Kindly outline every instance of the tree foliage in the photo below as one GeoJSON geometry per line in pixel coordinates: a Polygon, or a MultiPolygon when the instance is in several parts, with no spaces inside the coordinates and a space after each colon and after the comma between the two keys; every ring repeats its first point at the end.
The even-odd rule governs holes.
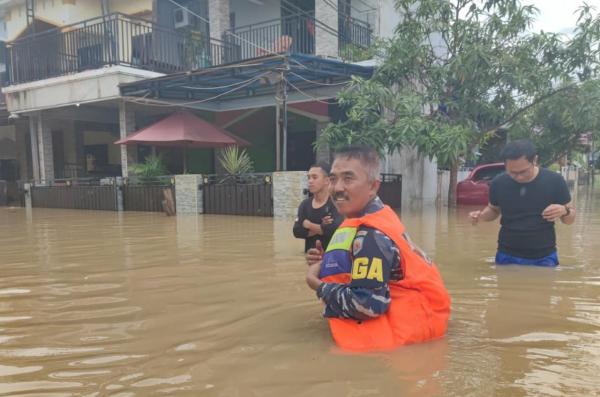
{"type": "Polygon", "coordinates": [[[383,43],[379,50],[382,62],[370,80],[355,79],[339,97],[339,104],[346,110],[347,120],[328,126],[316,145],[328,144],[333,147],[351,143],[369,144],[382,152],[392,152],[403,146],[415,147],[423,154],[437,158],[442,165],[454,165],[492,137],[499,128],[539,120],[530,114],[541,109],[538,105],[554,97],[580,87],[580,83],[596,78],[598,71],[598,46],[600,34],[600,21],[587,4],[579,10],[579,18],[572,37],[546,32],[533,33],[529,31],[537,11],[535,7],[521,4],[519,0],[396,0],[396,6],[402,17],[393,37],[383,43]]]}

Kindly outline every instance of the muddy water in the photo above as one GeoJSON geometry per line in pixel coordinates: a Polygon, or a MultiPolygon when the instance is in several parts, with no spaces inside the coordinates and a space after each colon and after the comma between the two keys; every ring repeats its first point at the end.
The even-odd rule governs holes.
{"type": "Polygon", "coordinates": [[[305,285],[301,241],[291,238],[291,223],[258,218],[210,216],[168,218],[158,214],[48,210],[0,209],[0,395],[39,396],[518,396],[592,396],[600,392],[600,194],[580,190],[577,199],[579,216],[575,226],[558,226],[561,268],[496,267],[490,261],[494,253],[497,225],[488,223],[474,228],[466,219],[467,209],[452,211],[423,208],[404,209],[403,219],[414,240],[436,258],[453,298],[453,312],[447,338],[436,342],[402,348],[390,354],[347,355],[335,350],[315,297],[305,285]]]}

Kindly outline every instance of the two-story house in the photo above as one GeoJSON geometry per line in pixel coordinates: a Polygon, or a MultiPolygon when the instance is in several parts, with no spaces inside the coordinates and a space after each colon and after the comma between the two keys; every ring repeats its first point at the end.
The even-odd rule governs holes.
{"type": "MultiPolygon", "coordinates": [[[[21,179],[48,181],[58,178],[128,174],[128,165],[147,153],[149,148],[122,147],[112,144],[118,139],[182,108],[190,109],[198,115],[239,135],[251,144],[248,149],[258,171],[306,169],[315,159],[312,145],[320,130],[340,113],[332,99],[352,74],[368,76],[370,68],[359,66],[369,59],[369,49],[375,38],[390,36],[399,18],[390,0],[0,0],[0,15],[6,28],[7,78],[3,91],[15,131],[15,141],[21,179]],[[281,68],[285,67],[285,110],[281,110],[281,68]]],[[[189,153],[190,171],[210,173],[215,171],[214,150],[198,149],[189,153]]],[[[166,150],[173,173],[179,171],[178,150],[166,150]]],[[[387,171],[396,171],[391,159],[387,171]]]]}

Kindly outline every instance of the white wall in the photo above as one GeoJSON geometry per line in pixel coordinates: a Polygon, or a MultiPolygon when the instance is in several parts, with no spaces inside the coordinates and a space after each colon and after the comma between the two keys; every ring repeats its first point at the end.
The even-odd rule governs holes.
{"type": "Polygon", "coordinates": [[[230,12],[235,12],[236,24],[237,27],[245,26],[251,24],[281,18],[281,4],[280,0],[262,0],[263,5],[260,5],[252,3],[248,0],[230,0],[230,12]]]}
{"type": "Polygon", "coordinates": [[[397,173],[402,175],[402,206],[405,207],[409,205],[414,201],[420,201],[424,203],[434,203],[437,197],[438,182],[437,173],[437,162],[435,159],[431,160],[424,156],[418,154],[417,150],[405,147],[400,152],[396,152],[392,155],[387,155],[382,163],[382,172],[389,173],[397,173]]]}
{"type": "Polygon", "coordinates": [[[378,20],[378,28],[376,32],[377,36],[385,38],[389,38],[394,35],[394,31],[396,27],[400,21],[401,17],[395,8],[393,0],[378,0],[379,17],[378,20]]]}
{"type": "MultiPolygon", "coordinates": [[[[101,0],[71,0],[67,1],[59,0],[36,0],[35,17],[40,20],[53,25],[60,26],[71,24],[97,17],[102,16],[101,4],[101,0]]],[[[0,13],[4,12],[4,21],[6,22],[7,40],[13,40],[19,36],[26,28],[26,11],[24,0],[21,4],[6,7],[4,10],[0,9],[0,13]]],[[[111,11],[117,11],[129,14],[145,12],[152,9],[152,0],[133,0],[129,1],[121,0],[112,0],[110,4],[111,11]]]]}

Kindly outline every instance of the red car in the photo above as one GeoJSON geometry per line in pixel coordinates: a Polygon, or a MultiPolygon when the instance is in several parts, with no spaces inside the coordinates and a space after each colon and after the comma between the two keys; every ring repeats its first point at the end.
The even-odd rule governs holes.
{"type": "Polygon", "coordinates": [[[505,171],[504,163],[492,163],[477,166],[473,169],[467,178],[457,184],[457,205],[486,205],[489,201],[489,185],[492,179],[505,171]]]}

